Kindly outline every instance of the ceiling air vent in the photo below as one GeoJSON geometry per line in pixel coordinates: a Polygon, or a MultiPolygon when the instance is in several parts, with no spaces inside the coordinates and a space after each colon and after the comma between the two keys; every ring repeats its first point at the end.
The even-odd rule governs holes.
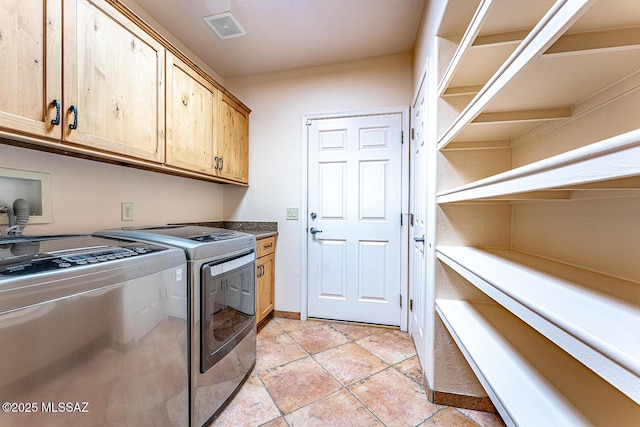
{"type": "Polygon", "coordinates": [[[246,35],[246,31],[242,27],[230,11],[202,18],[222,40],[246,35]]]}

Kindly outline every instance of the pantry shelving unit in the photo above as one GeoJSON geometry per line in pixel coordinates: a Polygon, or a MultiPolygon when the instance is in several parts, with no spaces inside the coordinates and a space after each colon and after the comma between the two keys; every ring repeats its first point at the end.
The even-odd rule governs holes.
{"type": "Polygon", "coordinates": [[[637,425],[640,413],[640,6],[633,0],[449,0],[440,24],[437,43],[437,128],[432,145],[437,160],[436,189],[434,303],[436,308],[435,333],[439,347],[432,361],[435,374],[432,390],[480,398],[485,392],[508,425],[637,425]],[[452,360],[466,360],[468,366],[452,367],[452,360]],[[473,371],[474,378],[455,378],[473,371]]]}

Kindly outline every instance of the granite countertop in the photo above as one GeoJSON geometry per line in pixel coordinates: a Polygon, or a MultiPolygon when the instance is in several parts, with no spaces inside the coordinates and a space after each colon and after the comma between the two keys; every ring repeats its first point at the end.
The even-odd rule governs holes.
{"type": "Polygon", "coordinates": [[[252,234],[256,237],[256,240],[259,240],[265,238],[271,237],[276,235],[279,233],[276,231],[271,231],[251,230],[239,230],[245,233],[252,234]]]}
{"type": "Polygon", "coordinates": [[[260,222],[238,221],[213,221],[209,222],[205,222],[189,223],[189,225],[195,225],[222,228],[239,231],[250,234],[253,234],[257,240],[274,236],[278,234],[277,227],[277,222],[260,222]]]}

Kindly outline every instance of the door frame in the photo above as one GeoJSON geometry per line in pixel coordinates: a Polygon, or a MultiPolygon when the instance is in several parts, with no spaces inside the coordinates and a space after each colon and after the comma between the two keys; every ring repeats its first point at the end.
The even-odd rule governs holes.
{"type": "Polygon", "coordinates": [[[301,122],[302,135],[301,148],[301,185],[300,232],[300,249],[301,257],[300,264],[301,278],[300,301],[301,305],[300,320],[307,320],[308,314],[308,254],[307,247],[309,235],[307,231],[308,213],[307,199],[308,195],[308,147],[309,143],[308,124],[310,120],[322,119],[345,118],[359,116],[397,114],[401,114],[403,138],[402,148],[401,181],[403,221],[401,243],[401,297],[403,302],[401,311],[400,328],[403,332],[408,330],[408,288],[409,284],[408,275],[409,226],[405,214],[409,212],[409,144],[410,106],[401,106],[329,113],[303,114],[301,122]]]}

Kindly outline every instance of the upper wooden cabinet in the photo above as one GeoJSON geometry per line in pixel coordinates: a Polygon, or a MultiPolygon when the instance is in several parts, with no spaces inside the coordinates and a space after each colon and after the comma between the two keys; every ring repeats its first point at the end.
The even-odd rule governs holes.
{"type": "Polygon", "coordinates": [[[167,111],[166,164],[208,174],[214,174],[215,130],[215,114],[218,91],[210,83],[179,59],[169,53],[167,57],[167,111]]]}
{"type": "Polygon", "coordinates": [[[220,93],[218,101],[217,147],[216,162],[215,166],[218,176],[248,185],[248,112],[240,106],[224,93],[220,93]]]}
{"type": "Polygon", "coordinates": [[[114,161],[148,169],[195,178],[244,185],[248,185],[248,117],[250,110],[122,4],[114,0],[3,0],[0,5],[0,50],[5,61],[0,61],[0,136],[25,142],[32,147],[92,157],[98,160],[114,161]]]}
{"type": "Polygon", "coordinates": [[[65,113],[64,140],[72,143],[136,158],[160,162],[164,161],[164,78],[165,50],[163,46],[105,2],[100,0],[64,0],[64,103],[65,113]],[[77,128],[72,130],[70,126],[74,123],[77,114],[77,128]],[[77,113],[71,111],[75,105],[77,113]]]}
{"type": "Polygon", "coordinates": [[[0,63],[0,128],[6,128],[21,133],[59,139],[61,135],[61,126],[56,126],[50,122],[56,118],[56,108],[52,101],[61,102],[62,82],[62,0],[3,0],[0,4],[0,51],[3,59],[0,63]]]}

